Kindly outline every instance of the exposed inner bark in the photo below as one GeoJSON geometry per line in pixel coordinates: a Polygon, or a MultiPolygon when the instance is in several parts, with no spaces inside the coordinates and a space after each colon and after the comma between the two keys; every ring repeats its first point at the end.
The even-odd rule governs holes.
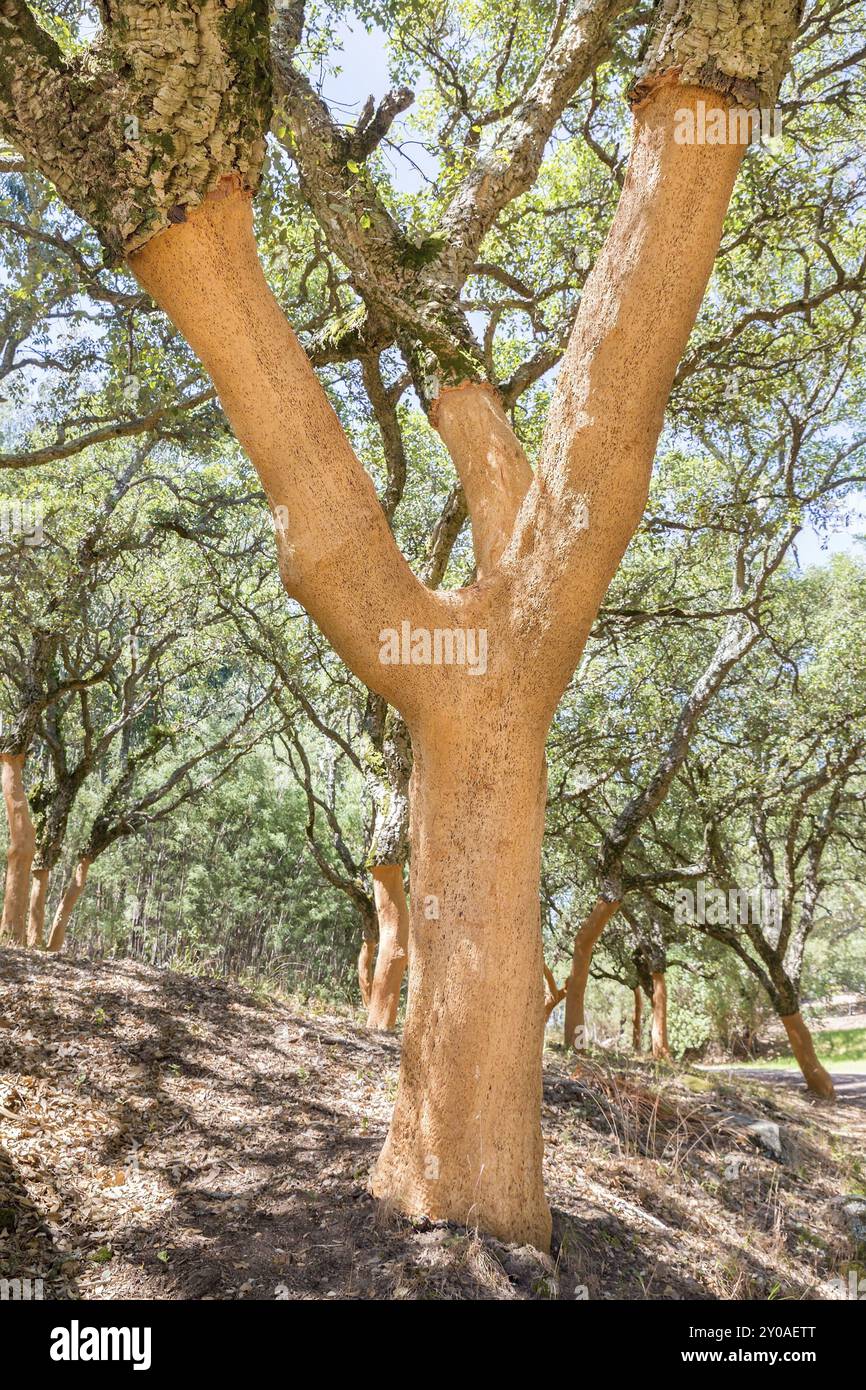
{"type": "MultiPolygon", "coordinates": [[[[130,262],[138,278],[179,327],[210,372],[235,433],[254,463],[276,514],[280,569],[287,590],[301,601],[357,676],[402,712],[412,732],[414,753],[411,972],[401,1077],[391,1130],[375,1173],[374,1190],[407,1211],[471,1222],[506,1238],[547,1245],[551,1224],[541,1185],[540,1066],[544,1019],[538,894],[545,733],[559,696],[571,676],[601,598],[643,511],[652,459],[672,379],[706,286],[742,148],[680,145],[674,139],[674,111],[707,93],[663,90],[637,118],[631,164],[607,246],[585,288],[575,333],[561,372],[539,466],[495,573],[466,590],[433,594],[415,578],[397,549],[369,478],[357,460],[303,352],[266,285],[257,257],[248,197],[230,180],[183,223],[153,238],[130,262]],[[379,631],[409,621],[428,630],[456,624],[490,629],[490,667],[482,681],[455,667],[381,664],[379,631]]],[[[462,390],[449,393],[449,406],[475,402],[462,390]]],[[[522,468],[518,452],[503,451],[504,466],[522,468]]]]}
{"type": "Polygon", "coordinates": [[[26,944],[29,881],[36,843],[36,837],[23,780],[25,754],[0,754],[0,779],[8,823],[9,839],[2,919],[0,923],[0,936],[21,945],[26,944]]]}
{"type": "Polygon", "coordinates": [[[619,902],[609,902],[599,899],[575,935],[572,968],[567,987],[564,1032],[564,1043],[567,1048],[582,1049],[585,1045],[585,995],[593,951],[607,923],[619,908],[619,902]]]}
{"type": "Polygon", "coordinates": [[[478,580],[486,578],[495,568],[512,534],[519,509],[533,479],[532,469],[508,422],[496,392],[490,386],[467,382],[461,386],[443,391],[435,403],[432,418],[455,464],[467,499],[471,519],[478,580]]]}
{"type": "Polygon", "coordinates": [[[72,877],[67,885],[56,911],[47,945],[48,952],[57,952],[61,950],[65,940],[68,925],[75,907],[85,888],[89,870],[92,860],[84,855],[77,863],[72,877]]]}
{"type": "Polygon", "coordinates": [[[357,968],[359,988],[363,1007],[368,1008],[370,1003],[375,965],[376,949],[376,940],[365,936],[362,941],[358,957],[357,968]]]}
{"type": "Polygon", "coordinates": [[[256,252],[250,196],[229,179],[181,224],[157,235],[129,260],[134,273],[183,333],[208,370],[237,437],[255,465],[274,512],[278,556],[283,584],[305,607],[355,674],[392,705],[405,704],[410,668],[381,664],[379,631],[386,626],[399,630],[405,616],[433,630],[442,617],[440,596],[430,593],[415,576],[394,542],[371,480],[356,458],[333,409],[295,335],[269,289],[256,252]]]}
{"type": "Polygon", "coordinates": [[[792,1014],[783,1016],[781,1020],[785,1028],[794,1055],[810,1090],[824,1099],[835,1101],[836,1093],[830,1076],[818,1059],[811,1034],[799,1011],[792,1014]]]}
{"type": "Polygon", "coordinates": [[[666,980],[663,972],[655,971],[652,975],[652,1020],[651,1031],[652,1057],[657,1060],[670,1060],[670,1055],[667,1031],[667,1001],[666,980]]]}
{"type": "Polygon", "coordinates": [[[410,975],[399,1089],[388,1137],[374,1173],[373,1194],[393,1201],[405,1212],[477,1225],[504,1238],[548,1248],[551,1221],[541,1182],[541,1056],[544,1022],[538,885],[546,790],[544,727],[501,721],[495,726],[467,715],[413,730],[410,975]]]}
{"type": "Polygon", "coordinates": [[[402,866],[381,864],[372,868],[375,901],[379,927],[379,944],[369,1003],[368,1026],[376,1030],[390,1030],[395,1027],[399,1005],[400,991],[408,959],[409,929],[409,910],[404,886],[402,866]]]}
{"type": "Polygon", "coordinates": [[[43,867],[34,870],[32,875],[27,936],[27,943],[29,947],[40,948],[44,945],[45,910],[50,878],[50,870],[43,867]]]}

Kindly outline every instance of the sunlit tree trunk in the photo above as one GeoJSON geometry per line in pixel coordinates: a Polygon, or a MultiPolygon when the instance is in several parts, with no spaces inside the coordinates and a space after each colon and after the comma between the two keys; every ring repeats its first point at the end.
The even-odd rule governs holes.
{"type": "Polygon", "coordinates": [[[371,988],[368,1015],[368,1026],[375,1030],[390,1030],[395,1027],[402,983],[408,960],[409,928],[409,911],[401,864],[380,864],[371,868],[379,934],[378,948],[371,988]]]}
{"type": "Polygon", "coordinates": [[[799,1011],[791,1014],[782,1016],[781,1020],[784,1026],[795,1058],[804,1076],[808,1089],[823,1099],[835,1100],[836,1096],[835,1090],[831,1077],[818,1059],[810,1031],[799,1011]]]}
{"type": "Polygon", "coordinates": [[[42,948],[44,944],[45,914],[50,878],[50,870],[44,867],[33,870],[31,885],[27,935],[27,945],[36,948],[42,948]]]}
{"type": "Polygon", "coordinates": [[[652,1055],[655,1060],[670,1060],[670,1055],[667,1031],[667,995],[665,973],[657,971],[652,973],[652,1014],[651,1035],[652,1055]]]}
{"type": "Polygon", "coordinates": [[[357,962],[357,969],[359,989],[362,1003],[365,1009],[369,1007],[372,991],[373,978],[375,967],[377,941],[374,937],[365,935],[362,940],[357,962]]]}
{"type": "Polygon", "coordinates": [[[75,907],[84,891],[91,862],[90,858],[83,856],[76,865],[72,877],[66,887],[55,914],[47,946],[49,952],[59,952],[64,945],[68,925],[75,907]]]}
{"type": "Polygon", "coordinates": [[[459,719],[416,735],[412,795],[411,966],[399,1092],[388,1138],[373,1177],[373,1192],[408,1210],[475,1225],[506,1238],[547,1248],[551,1220],[541,1184],[541,1053],[544,1022],[538,881],[546,789],[543,728],[501,727],[501,739],[493,740],[485,720],[471,730],[459,719]]]}
{"type": "Polygon", "coordinates": [[[585,997],[593,952],[605,926],[618,909],[619,903],[599,899],[575,935],[571,973],[567,985],[564,1031],[564,1043],[567,1048],[582,1049],[586,1044],[585,997]]]}
{"type": "Polygon", "coordinates": [[[36,839],[23,778],[25,754],[1,754],[0,759],[0,776],[8,826],[9,840],[0,938],[11,939],[15,944],[24,945],[27,939],[28,894],[31,867],[35,851],[36,839]]]}

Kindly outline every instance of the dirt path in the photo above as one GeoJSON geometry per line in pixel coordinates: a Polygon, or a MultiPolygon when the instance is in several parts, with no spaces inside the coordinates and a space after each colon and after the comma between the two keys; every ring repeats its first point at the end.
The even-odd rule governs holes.
{"type": "MultiPolygon", "coordinates": [[[[750,1067],[725,1068],[711,1068],[718,1073],[722,1072],[733,1080],[737,1077],[745,1077],[771,1084],[781,1085],[808,1096],[801,1072],[796,1068],[789,1069],[750,1067]]],[[[862,1070],[830,1073],[840,1103],[851,1104],[866,1111],[866,1066],[862,1070]]]]}

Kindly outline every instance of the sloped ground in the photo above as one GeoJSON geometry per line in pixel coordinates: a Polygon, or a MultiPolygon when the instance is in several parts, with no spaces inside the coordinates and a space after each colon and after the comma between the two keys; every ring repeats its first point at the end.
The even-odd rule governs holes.
{"type": "Polygon", "coordinates": [[[344,1017],[299,1013],[287,1004],[263,1000],[223,981],[195,979],[126,962],[95,963],[6,949],[0,959],[0,1278],[43,1278],[45,1297],[199,1299],[349,1298],[458,1299],[581,1297],[613,1299],[842,1298],[834,1283],[858,1252],[837,1208],[840,1194],[863,1192],[866,1114],[841,1104],[829,1124],[827,1110],[784,1090],[605,1058],[573,1064],[553,1056],[546,1065],[545,1108],[547,1187],[556,1218],[553,1261],[445,1225],[411,1224],[375,1205],[365,1192],[365,1177],[383,1138],[396,1083],[399,1042],[369,1035],[344,1017]]]}

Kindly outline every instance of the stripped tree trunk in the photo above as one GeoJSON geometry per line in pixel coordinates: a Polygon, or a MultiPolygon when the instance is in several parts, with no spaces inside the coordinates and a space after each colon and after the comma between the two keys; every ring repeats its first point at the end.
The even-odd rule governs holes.
{"type": "Polygon", "coordinates": [[[45,914],[50,878],[50,870],[44,866],[34,870],[32,876],[28,918],[27,941],[28,946],[41,949],[44,945],[45,914]]]}
{"type": "Polygon", "coordinates": [[[59,952],[64,945],[68,925],[75,907],[85,888],[89,870],[92,860],[85,855],[77,863],[72,877],[67,885],[55,914],[47,946],[49,952],[59,952]]]}
{"type": "Polygon", "coordinates": [[[11,939],[15,944],[24,945],[27,939],[27,922],[29,879],[36,845],[36,838],[23,779],[25,754],[0,754],[0,776],[8,826],[9,839],[2,919],[0,923],[0,938],[11,939]]]}
{"type": "Polygon", "coordinates": [[[558,986],[552,972],[544,962],[543,969],[546,990],[545,995],[545,1020],[547,1021],[556,1006],[566,997],[569,982],[568,978],[562,987],[558,986]]]}
{"type": "Polygon", "coordinates": [[[783,1016],[781,1020],[785,1028],[795,1058],[802,1072],[808,1088],[821,1098],[834,1101],[836,1097],[835,1089],[830,1075],[818,1060],[810,1030],[799,1012],[783,1016]]]}
{"type": "Polygon", "coordinates": [[[665,974],[656,970],[652,975],[652,1018],[651,1033],[652,1055],[655,1060],[670,1060],[670,1055],[667,1032],[667,996],[665,974]]]}
{"type": "MultiPolygon", "coordinates": [[[[98,53],[100,86],[81,99],[86,70],[69,79],[64,55],[19,0],[3,0],[0,25],[15,36],[9,63],[0,65],[0,128],[42,168],[170,317],[208,370],[238,440],[255,465],[274,514],[280,570],[287,592],[304,605],[355,675],[403,714],[413,742],[410,981],[399,1086],[389,1134],[373,1175],[373,1191],[408,1213],[478,1225],[504,1239],[548,1247],[551,1225],[541,1180],[541,1060],[544,1021],[538,885],[545,798],[544,740],[559,698],[573,675],[598,608],[645,509],[652,461],[674,375],[706,289],[743,146],[679,143],[678,113],[771,101],[796,27],[796,0],[756,0],[758,18],[664,0],[635,93],[634,144],[617,211],[603,251],[585,284],[534,475],[494,391],[470,378],[476,358],[441,360],[433,411],[460,477],[471,519],[479,583],[435,593],[417,579],[397,548],[378,499],[300,345],[268,288],[256,252],[251,209],[269,120],[267,9],[213,0],[205,7],[164,6],[145,0],[110,0],[102,9],[112,19],[98,53]],[[484,673],[420,660],[398,665],[383,658],[381,634],[405,623],[425,634],[446,629],[485,634],[490,657],[484,673]],[[130,141],[123,115],[142,111],[138,139],[130,141]]],[[[563,69],[533,88],[533,101],[548,110],[586,60],[581,45],[587,15],[578,7],[551,46],[563,69]]],[[[468,196],[481,200],[496,178],[495,161],[468,196]]],[[[537,121],[526,144],[544,149],[537,121]]],[[[276,4],[291,19],[299,7],[276,4]]]]}
{"type": "Polygon", "coordinates": [[[377,942],[375,937],[364,935],[362,939],[362,943],[358,954],[357,969],[359,987],[362,1003],[365,1008],[369,1007],[372,991],[373,978],[375,969],[377,942]]]}
{"type": "Polygon", "coordinates": [[[409,909],[406,896],[401,864],[373,866],[372,873],[379,932],[378,950],[369,1001],[368,1026],[375,1030],[390,1030],[395,1027],[398,1011],[401,987],[408,960],[409,930],[409,909]]]}
{"type": "Polygon", "coordinates": [[[368,1002],[368,1026],[375,1030],[392,1030],[396,1024],[402,982],[408,963],[409,912],[404,883],[403,868],[408,852],[409,814],[409,783],[412,761],[410,737],[403,720],[378,697],[373,694],[368,700],[366,718],[367,742],[365,760],[375,808],[375,820],[371,845],[366,861],[371,871],[377,925],[378,945],[368,1002]]]}
{"type": "Polygon", "coordinates": [[[572,968],[567,987],[564,1032],[564,1045],[580,1051],[586,1044],[585,1007],[585,996],[594,949],[606,925],[619,907],[619,902],[608,902],[600,898],[576,933],[573,954],[572,968]]]}
{"type": "Polygon", "coordinates": [[[544,1022],[538,881],[545,801],[544,727],[504,729],[502,743],[491,742],[485,725],[470,732],[462,719],[416,735],[412,795],[411,967],[399,1091],[387,1140],[373,1175],[373,1191],[407,1211],[424,1211],[435,1219],[469,1222],[508,1239],[547,1247],[551,1223],[541,1182],[541,1055],[544,1022]]]}

